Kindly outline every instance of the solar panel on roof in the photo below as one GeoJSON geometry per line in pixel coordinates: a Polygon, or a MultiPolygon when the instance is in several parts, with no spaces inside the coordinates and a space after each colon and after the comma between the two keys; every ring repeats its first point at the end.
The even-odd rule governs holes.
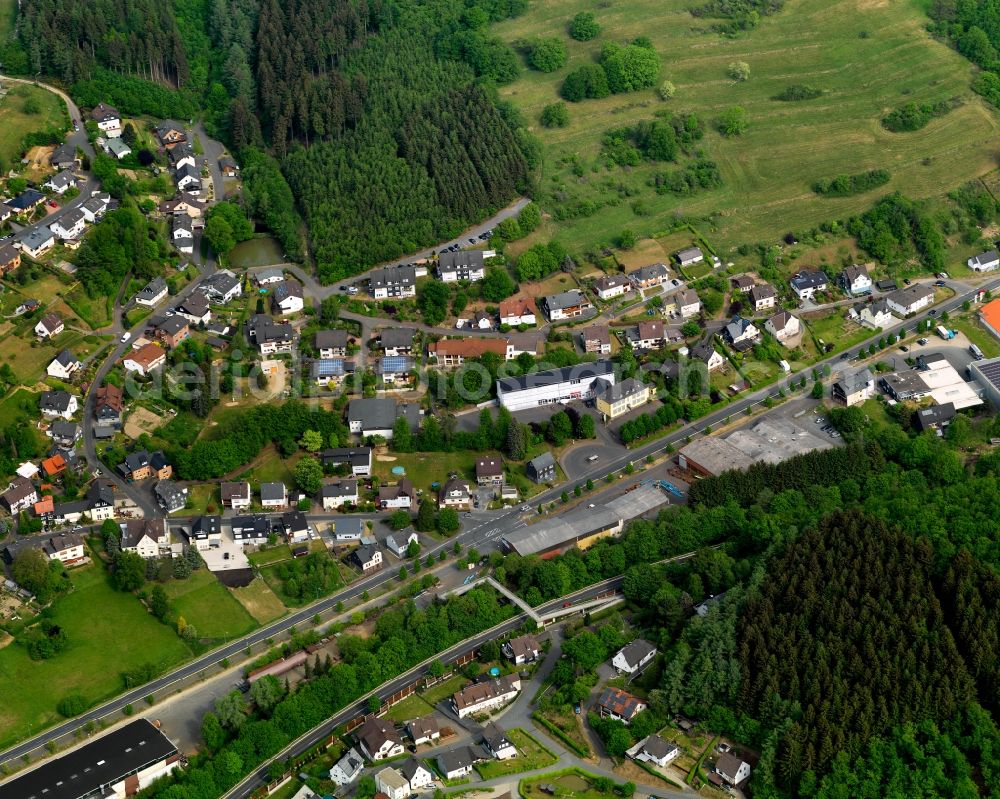
{"type": "Polygon", "coordinates": [[[411,368],[412,361],[409,358],[401,356],[389,356],[381,359],[381,371],[384,373],[395,373],[407,371],[411,368]]]}
{"type": "Polygon", "coordinates": [[[345,373],[343,360],[337,359],[324,359],[316,362],[316,373],[319,375],[342,375],[345,373]]]}

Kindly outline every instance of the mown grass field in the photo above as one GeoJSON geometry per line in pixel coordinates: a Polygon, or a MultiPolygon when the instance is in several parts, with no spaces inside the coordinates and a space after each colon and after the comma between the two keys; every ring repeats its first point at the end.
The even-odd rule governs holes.
{"type": "MultiPolygon", "coordinates": [[[[54,93],[36,87],[19,84],[9,84],[10,91],[0,102],[0,162],[8,168],[20,159],[23,153],[22,144],[25,136],[30,133],[58,126],[65,118],[64,104],[54,93]],[[25,104],[30,100],[37,105],[38,113],[25,113],[25,104]]],[[[9,24],[11,11],[6,0],[0,0],[0,37],[9,24]]]]}
{"type": "Polygon", "coordinates": [[[242,588],[229,589],[232,594],[260,624],[264,624],[282,616],[286,611],[285,606],[263,579],[258,577],[252,583],[242,588]]]}
{"type": "Polygon", "coordinates": [[[534,1],[526,14],[491,29],[508,42],[555,35],[565,39],[570,57],[566,66],[551,75],[525,70],[518,80],[500,91],[525,113],[545,148],[540,200],[545,212],[580,200],[611,203],[590,217],[545,224],[515,250],[541,239],[557,238],[573,251],[584,252],[611,241],[625,227],[645,236],[669,229],[673,214],[715,219],[698,225],[723,255],[742,242],[775,241],[780,235],[863,211],[878,197],[897,189],[915,198],[938,195],[994,168],[994,142],[999,116],[970,91],[970,63],[925,32],[927,19],[916,0],[790,0],[783,11],[762,21],[757,29],[732,40],[706,30],[712,21],[691,17],[686,0],[548,0],[534,1]],[[710,127],[703,144],[708,156],[719,163],[725,186],[683,198],[657,194],[646,184],[652,175],[677,166],[644,164],[629,171],[599,165],[600,141],[605,130],[651,118],[659,110],[696,113],[710,127]],[[564,129],[545,129],[537,121],[544,106],[558,100],[558,88],[568,71],[595,60],[603,41],[623,41],[648,35],[661,57],[661,77],[677,85],[676,97],[666,103],[650,90],[569,104],[570,124],[564,129]],[[896,134],[884,130],[878,121],[886,112],[910,100],[929,102],[960,96],[965,104],[917,132],[896,134]],[[810,190],[814,180],[880,167],[892,171],[889,185],[851,198],[823,199],[810,190]],[[722,111],[737,104],[747,109],[750,129],[741,137],[723,139],[713,128],[722,111]],[[569,18],[581,10],[592,11],[604,29],[595,41],[575,42],[565,33],[569,18]],[[821,98],[800,102],[782,102],[770,99],[791,84],[803,84],[823,90],[821,98]],[[733,61],[749,63],[749,81],[735,84],[726,73],[733,61]],[[574,159],[584,167],[580,178],[573,174],[574,159]],[[637,199],[644,207],[640,216],[632,208],[637,199]]]}
{"type": "Polygon", "coordinates": [[[216,642],[233,639],[249,632],[259,625],[244,607],[208,570],[203,568],[184,580],[173,580],[163,585],[172,607],[189,624],[194,625],[200,639],[209,639],[216,642]]]}
{"type": "Polygon", "coordinates": [[[6,690],[0,708],[0,746],[6,746],[58,720],[56,706],[67,694],[80,693],[93,703],[108,698],[123,689],[121,672],[150,662],[165,669],[191,657],[192,652],[172,629],[156,620],[134,595],[114,590],[103,566],[98,563],[72,572],[73,591],[55,602],[51,619],[65,630],[68,640],[67,648],[49,661],[32,661],[23,647],[14,643],[0,651],[0,682],[6,686],[16,686],[16,690],[6,690]]]}

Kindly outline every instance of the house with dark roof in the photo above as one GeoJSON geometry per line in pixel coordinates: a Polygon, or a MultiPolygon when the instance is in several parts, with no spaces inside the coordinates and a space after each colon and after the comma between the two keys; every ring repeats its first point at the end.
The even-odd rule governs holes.
{"type": "Polygon", "coordinates": [[[445,779],[452,780],[467,776],[472,773],[474,764],[484,758],[475,753],[468,745],[453,750],[439,754],[436,759],[439,768],[445,779]]]}
{"type": "Polygon", "coordinates": [[[403,742],[390,721],[376,717],[370,717],[354,732],[362,752],[369,761],[378,761],[398,756],[404,752],[403,742]]]}
{"type": "Polygon", "coordinates": [[[871,294],[873,284],[866,267],[862,265],[850,265],[843,270],[838,277],[838,283],[846,293],[853,296],[871,294]]]}
{"type": "Polygon", "coordinates": [[[605,275],[597,279],[594,284],[595,291],[601,300],[607,301],[632,291],[632,284],[626,275],[618,274],[613,274],[611,275],[605,275]]]}
{"type": "Polygon", "coordinates": [[[185,507],[188,496],[188,487],[180,485],[169,479],[159,481],[154,488],[154,494],[160,507],[167,513],[172,513],[181,510],[185,507]]]}
{"type": "Polygon", "coordinates": [[[433,784],[434,774],[419,761],[412,757],[402,763],[399,767],[399,772],[407,782],[409,789],[409,793],[413,794],[433,784]]]}
{"type": "Polygon", "coordinates": [[[42,392],[39,398],[39,406],[42,416],[48,418],[61,418],[69,421],[78,409],[78,402],[75,396],[64,390],[42,392]]]}
{"type": "Polygon", "coordinates": [[[266,509],[284,508],[288,503],[286,486],[281,482],[265,482],[260,485],[260,490],[261,506],[266,509]]]}
{"type": "Polygon", "coordinates": [[[256,314],[246,321],[247,338],[249,342],[259,348],[261,354],[287,353],[292,351],[295,340],[294,328],[287,322],[277,323],[270,317],[264,314],[256,314]]]}
{"type": "Polygon", "coordinates": [[[326,358],[345,357],[347,354],[347,349],[349,337],[347,330],[334,329],[317,331],[315,335],[314,345],[319,354],[319,358],[326,358]]]}
{"type": "Polygon", "coordinates": [[[207,325],[211,318],[211,312],[208,298],[202,293],[194,290],[188,297],[177,304],[173,310],[177,317],[183,318],[191,325],[207,325]]]}
{"type": "Polygon", "coordinates": [[[486,748],[496,760],[506,760],[517,756],[518,752],[509,737],[494,722],[489,722],[484,726],[482,735],[484,744],[486,748]]]}
{"type": "Polygon", "coordinates": [[[361,755],[356,749],[352,747],[344,754],[330,770],[329,775],[330,780],[340,787],[352,784],[360,774],[364,766],[364,761],[361,755]]]}
{"type": "Polygon", "coordinates": [[[49,163],[53,168],[61,170],[70,169],[74,169],[80,164],[76,154],[76,146],[68,142],[64,142],[56,147],[49,159],[49,163]]]}
{"type": "Polygon", "coordinates": [[[61,380],[68,380],[76,372],[82,368],[82,362],[78,359],[69,350],[65,349],[58,353],[56,357],[48,365],[46,371],[48,376],[61,380]]]}
{"type": "Polygon", "coordinates": [[[56,419],[49,427],[47,434],[53,441],[58,446],[64,449],[72,448],[81,437],[82,431],[79,425],[73,422],[61,419],[56,419]]]}
{"type": "Polygon", "coordinates": [[[267,542],[272,533],[272,527],[267,517],[261,514],[253,514],[232,517],[231,526],[234,540],[244,545],[257,545],[267,542]]]}
{"type": "Polygon", "coordinates": [[[542,306],[551,322],[577,317],[592,309],[593,305],[579,289],[572,289],[567,291],[547,296],[542,298],[542,306]]]}
{"type": "Polygon", "coordinates": [[[409,509],[416,505],[416,491],[412,481],[403,476],[395,485],[382,486],[379,490],[378,499],[378,506],[384,510],[409,509]]]}
{"type": "Polygon", "coordinates": [[[157,557],[161,551],[169,548],[170,538],[165,518],[148,518],[127,520],[119,525],[122,533],[121,538],[121,550],[134,552],[145,559],[157,557]]]}
{"type": "Polygon", "coordinates": [[[377,546],[371,545],[363,545],[355,549],[351,554],[351,559],[356,566],[366,573],[380,569],[383,564],[383,558],[381,550],[377,546]]]}
{"type": "Polygon", "coordinates": [[[37,490],[31,481],[19,475],[9,483],[6,490],[0,496],[0,500],[7,508],[12,516],[16,515],[22,511],[30,508],[39,501],[37,490]]]}
{"type": "Polygon", "coordinates": [[[504,655],[516,665],[520,665],[537,660],[541,653],[541,647],[536,636],[528,634],[509,639],[504,642],[501,648],[504,655]]]}
{"type": "Polygon", "coordinates": [[[246,508],[250,507],[252,496],[251,488],[249,482],[245,481],[240,481],[236,482],[222,482],[220,491],[221,499],[223,506],[235,509],[246,508]]]}
{"type": "Polygon", "coordinates": [[[356,504],[358,500],[358,483],[356,479],[338,479],[322,484],[319,497],[324,510],[331,510],[339,508],[346,504],[356,504]]]}
{"type": "Polygon", "coordinates": [[[350,432],[365,436],[381,436],[387,440],[392,438],[393,428],[397,419],[403,417],[407,419],[412,430],[419,429],[420,410],[418,405],[410,403],[399,403],[392,397],[352,399],[348,405],[347,417],[350,432]]]}
{"type": "Polygon", "coordinates": [[[356,476],[367,476],[371,474],[372,460],[372,449],[368,447],[359,447],[355,448],[337,448],[327,449],[320,452],[320,457],[324,467],[330,466],[334,467],[349,466],[352,474],[356,476]]]}
{"type": "Polygon", "coordinates": [[[580,337],[583,348],[586,353],[594,353],[606,355],[611,353],[611,339],[609,325],[592,325],[580,330],[580,337]]]}
{"type": "Polygon", "coordinates": [[[556,467],[555,460],[551,452],[546,452],[529,461],[526,465],[526,473],[529,479],[538,484],[554,481],[556,478],[556,467]]]}
{"type": "Polygon", "coordinates": [[[669,270],[665,263],[656,263],[642,267],[630,273],[628,277],[637,287],[643,289],[661,285],[667,282],[669,278],[669,270]]]}
{"type": "Polygon", "coordinates": [[[295,313],[303,310],[304,304],[303,285],[295,280],[288,277],[272,287],[271,298],[272,311],[284,315],[295,313]]]}
{"type": "Polygon", "coordinates": [[[441,735],[439,722],[435,716],[426,716],[407,722],[407,730],[415,745],[430,744],[440,739],[441,735]]]}
{"type": "Polygon", "coordinates": [[[612,659],[612,664],[619,673],[634,674],[639,671],[654,658],[657,651],[653,645],[643,639],[636,639],[621,649],[612,659]]]}
{"type": "Polygon", "coordinates": [[[402,327],[404,328],[392,328],[380,331],[378,345],[382,349],[385,356],[395,356],[412,355],[414,340],[416,333],[414,329],[402,327]]]}
{"type": "Polygon", "coordinates": [[[198,288],[212,302],[218,304],[225,304],[242,295],[242,283],[230,270],[218,270],[200,282],[198,288]]]}
{"type": "Polygon", "coordinates": [[[135,302],[140,305],[150,307],[154,306],[166,298],[168,291],[168,287],[165,280],[161,277],[156,277],[135,295],[135,302]]]}
{"type": "Polygon", "coordinates": [[[190,542],[201,552],[212,547],[218,547],[221,543],[221,517],[216,515],[199,516],[192,524],[189,537],[190,542]]]}
{"type": "Polygon", "coordinates": [[[461,250],[450,252],[443,252],[439,254],[438,275],[443,282],[455,282],[460,280],[475,281],[482,280],[485,275],[484,254],[483,250],[461,250]]]}
{"type": "Polygon", "coordinates": [[[504,481],[504,470],[502,458],[498,455],[477,458],[475,467],[477,484],[481,486],[491,486],[502,485],[504,481]]]}
{"type": "Polygon", "coordinates": [[[521,683],[520,676],[515,673],[495,679],[488,679],[470,685],[454,694],[451,701],[453,711],[461,718],[472,715],[476,715],[499,708],[513,700],[521,689],[521,683]]]}
{"type": "Polygon", "coordinates": [[[751,771],[750,765],[732,752],[726,752],[720,756],[716,764],[713,774],[717,775],[725,785],[737,787],[749,778],[751,771]]]}
{"type": "Polygon", "coordinates": [[[369,292],[374,299],[400,298],[416,296],[416,269],[411,266],[401,266],[399,267],[386,267],[375,270],[369,275],[369,292]]]}
{"type": "Polygon", "coordinates": [[[817,292],[825,291],[829,283],[829,279],[825,272],[817,270],[803,270],[789,278],[789,284],[792,289],[800,300],[812,300],[817,292]]]}
{"type": "Polygon", "coordinates": [[[680,755],[680,750],[678,746],[662,738],[658,735],[650,735],[628,752],[636,761],[652,763],[661,768],[665,767],[680,755]]]}

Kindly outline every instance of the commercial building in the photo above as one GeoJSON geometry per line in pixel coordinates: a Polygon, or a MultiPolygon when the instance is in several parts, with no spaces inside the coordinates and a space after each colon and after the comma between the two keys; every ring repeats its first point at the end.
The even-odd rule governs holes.
{"type": "Polygon", "coordinates": [[[982,388],[984,396],[994,408],[1000,409],[1000,357],[971,362],[969,366],[970,373],[974,381],[982,388]]]}
{"type": "Polygon", "coordinates": [[[775,464],[814,450],[830,448],[833,444],[825,437],[821,437],[790,420],[774,419],[764,419],[751,427],[738,430],[724,438],[706,437],[698,439],[687,445],[678,452],[678,463],[682,469],[689,469],[697,474],[708,475],[717,475],[733,469],[744,469],[758,462],[775,464]]]}
{"type": "Polygon", "coordinates": [[[137,719],[71,751],[60,757],[45,761],[37,767],[0,785],[0,799],[41,799],[47,797],[62,799],[90,799],[94,797],[124,799],[131,796],[181,765],[181,756],[172,742],[149,720],[137,719]]]}
{"type": "Polygon", "coordinates": [[[613,366],[609,361],[599,361],[594,363],[586,363],[564,368],[539,372],[517,377],[504,378],[497,381],[497,391],[498,401],[501,406],[513,411],[581,399],[593,398],[595,382],[599,380],[601,389],[615,382],[613,366]]]}

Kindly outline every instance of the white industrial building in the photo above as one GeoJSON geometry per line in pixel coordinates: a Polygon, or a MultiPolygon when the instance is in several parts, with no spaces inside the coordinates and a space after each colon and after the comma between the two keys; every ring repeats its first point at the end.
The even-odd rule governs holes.
{"type": "Polygon", "coordinates": [[[515,411],[574,400],[585,400],[594,397],[597,391],[605,391],[616,382],[612,363],[604,360],[593,363],[584,363],[569,367],[544,371],[517,377],[504,378],[497,381],[497,395],[499,404],[511,411],[515,411]]]}

